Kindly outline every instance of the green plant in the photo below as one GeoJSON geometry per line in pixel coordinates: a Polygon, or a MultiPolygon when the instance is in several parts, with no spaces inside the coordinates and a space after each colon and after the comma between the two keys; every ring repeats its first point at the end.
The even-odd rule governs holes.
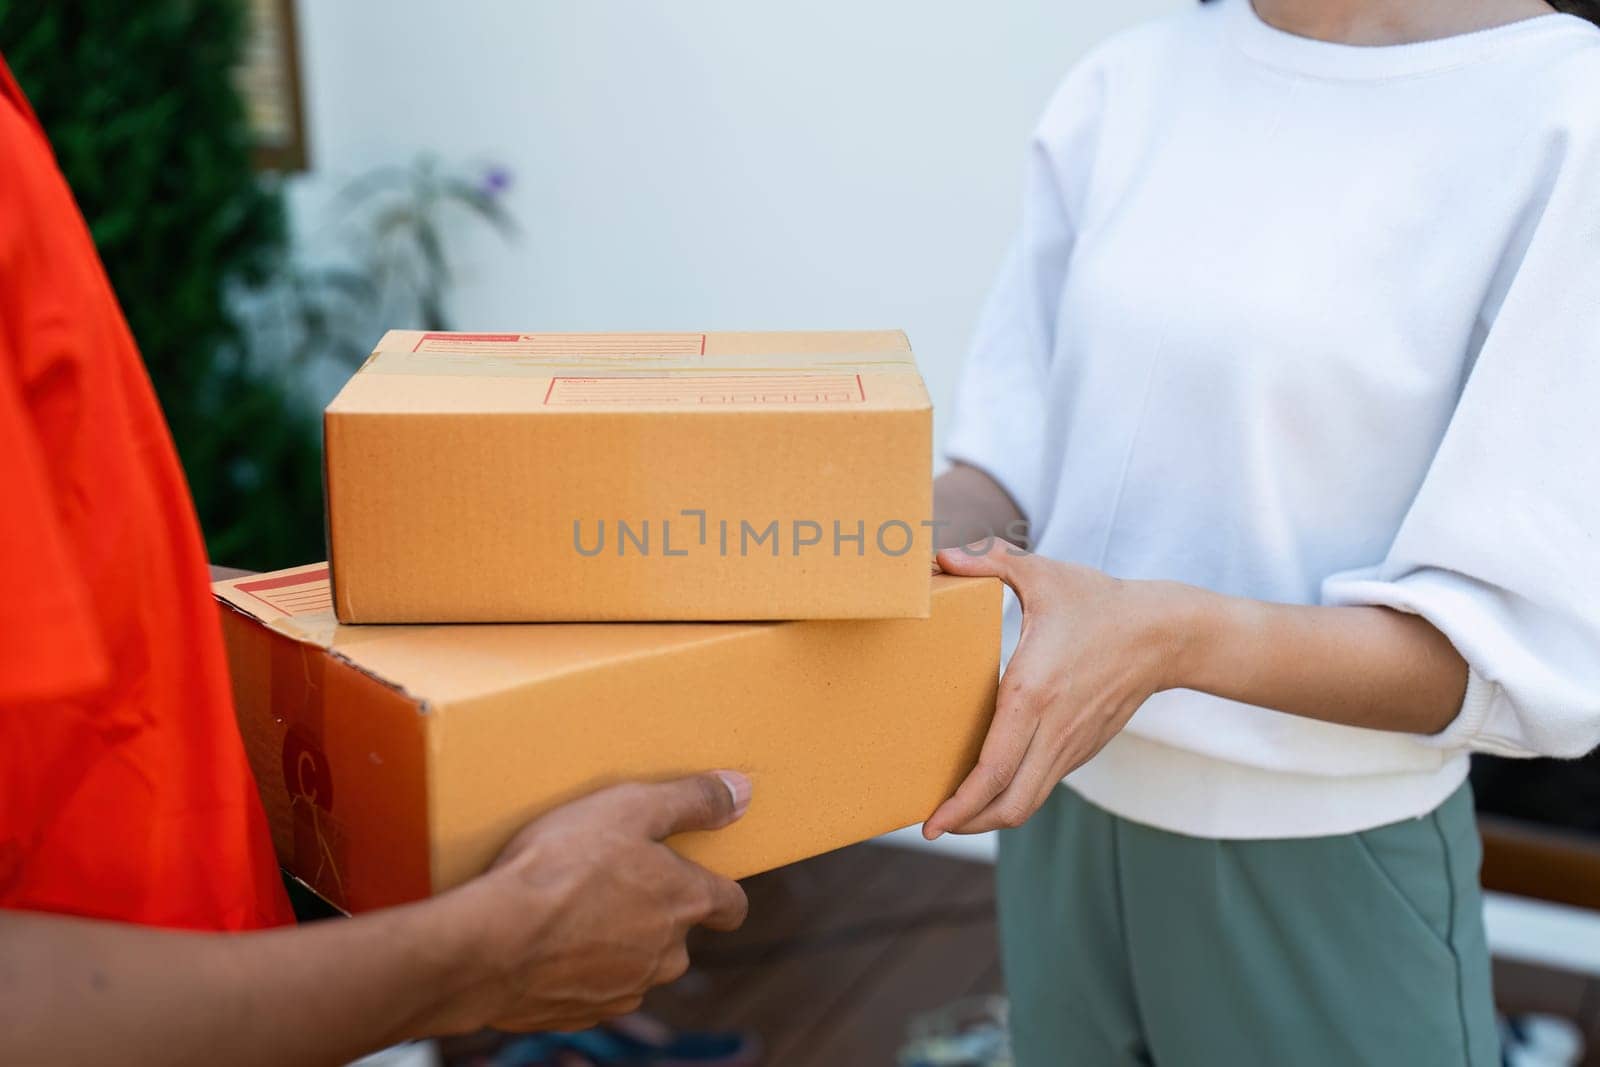
{"type": "Polygon", "coordinates": [[[345,184],[326,211],[327,224],[280,264],[267,285],[239,294],[239,306],[249,314],[251,346],[301,375],[326,379],[330,369],[341,377],[370,353],[373,341],[387,328],[452,329],[446,305],[454,281],[446,240],[458,222],[485,224],[507,239],[517,236],[517,227],[502,202],[512,176],[500,165],[471,170],[446,166],[426,154],[408,165],[383,165],[345,184]]]}
{"type": "Polygon", "coordinates": [[[397,300],[404,313],[415,314],[417,327],[434,332],[451,329],[445,302],[453,280],[444,237],[454,214],[488,224],[509,240],[518,234],[515,224],[503,205],[502,196],[512,181],[509,170],[493,165],[474,175],[445,167],[433,156],[423,155],[409,166],[381,166],[355,179],[340,193],[334,209],[343,216],[341,228],[346,242],[372,283],[377,297],[393,312],[397,300]]]}
{"type": "Polygon", "coordinates": [[[213,559],[262,568],[317,558],[322,548],[319,427],[291,385],[252,360],[229,296],[230,287],[262,284],[282,260],[287,241],[282,202],[276,186],[258,180],[251,168],[251,137],[232,75],[242,47],[243,9],[235,0],[155,0],[134,4],[109,0],[0,0],[0,48],[36,109],[87,221],[152,378],[184,464],[213,559]]]}
{"type": "Polygon", "coordinates": [[[510,177],[491,167],[475,181],[424,158],[411,167],[383,167],[354,182],[338,199],[332,245],[310,263],[290,248],[280,186],[251,170],[251,137],[234,78],[246,28],[241,0],[0,0],[0,48],[36,109],[86,219],[152,378],[184,467],[213,560],[263,570],[322,558],[323,543],[320,421],[308,382],[320,367],[342,372],[365,355],[380,330],[391,325],[443,329],[450,275],[442,238],[452,213],[463,209],[509,234],[513,228],[498,199],[510,177]]]}

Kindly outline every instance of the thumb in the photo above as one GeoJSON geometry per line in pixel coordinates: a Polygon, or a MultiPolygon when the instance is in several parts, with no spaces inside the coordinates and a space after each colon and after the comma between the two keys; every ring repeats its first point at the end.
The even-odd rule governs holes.
{"type": "Polygon", "coordinates": [[[725,770],[642,786],[628,798],[643,810],[628,813],[637,817],[651,838],[659,841],[681,832],[719,829],[730,824],[743,815],[749,804],[752,790],[750,780],[743,774],[725,770]]]}
{"type": "Polygon", "coordinates": [[[950,574],[979,577],[997,577],[1014,586],[1020,562],[1028,557],[1028,553],[1010,542],[996,537],[940,551],[937,558],[942,570],[950,574]]]}

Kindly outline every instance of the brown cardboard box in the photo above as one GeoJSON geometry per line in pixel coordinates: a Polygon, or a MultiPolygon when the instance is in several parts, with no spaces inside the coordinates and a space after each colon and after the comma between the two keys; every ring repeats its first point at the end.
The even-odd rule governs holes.
{"type": "Polygon", "coordinates": [[[354,912],[418,898],[459,883],[483,870],[520,825],[553,805],[622,779],[654,780],[723,767],[747,772],[754,782],[753,804],[741,822],[716,834],[683,834],[671,842],[680,852],[720,872],[739,878],[922,820],[948,795],[974,761],[992,711],[998,668],[1000,589],[995,580],[933,577],[930,618],[786,623],[424,626],[346,626],[333,618],[326,564],[216,583],[243,737],[282,863],[330,901],[354,912]]]}
{"type": "Polygon", "coordinates": [[[338,616],[345,622],[612,621],[926,617],[928,609],[927,567],[931,548],[931,406],[902,332],[582,335],[446,334],[394,331],[326,409],[325,423],[329,530],[338,616]]]}

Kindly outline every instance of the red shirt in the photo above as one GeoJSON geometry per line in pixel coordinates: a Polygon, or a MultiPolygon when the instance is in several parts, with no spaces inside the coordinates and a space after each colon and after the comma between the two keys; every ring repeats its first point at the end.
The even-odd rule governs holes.
{"type": "Polygon", "coordinates": [[[146,373],[86,228],[42,131],[4,63],[0,59],[0,906],[197,929],[246,929],[292,921],[235,721],[216,608],[209,593],[207,561],[182,472],[146,373]]]}

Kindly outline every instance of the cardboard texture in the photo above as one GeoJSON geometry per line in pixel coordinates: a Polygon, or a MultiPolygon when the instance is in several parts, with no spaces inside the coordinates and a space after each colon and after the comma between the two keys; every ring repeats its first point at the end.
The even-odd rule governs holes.
{"type": "Polygon", "coordinates": [[[447,334],[392,331],[326,410],[325,431],[329,533],[338,617],[345,622],[621,621],[926,617],[931,501],[931,406],[905,336],[900,332],[648,334],[447,334]]]}
{"type": "Polygon", "coordinates": [[[722,832],[683,834],[669,842],[682,854],[730,877],[746,876],[918,822],[949,794],[974,762],[991,715],[997,679],[1001,596],[996,580],[934,576],[928,619],[706,624],[343,626],[333,616],[326,564],[216,583],[242,733],[282,864],[335,905],[355,912],[428,896],[477,875],[526,821],[553,806],[619,780],[659,780],[721,767],[745,771],[754,781],[753,803],[743,820],[722,832]]]}

